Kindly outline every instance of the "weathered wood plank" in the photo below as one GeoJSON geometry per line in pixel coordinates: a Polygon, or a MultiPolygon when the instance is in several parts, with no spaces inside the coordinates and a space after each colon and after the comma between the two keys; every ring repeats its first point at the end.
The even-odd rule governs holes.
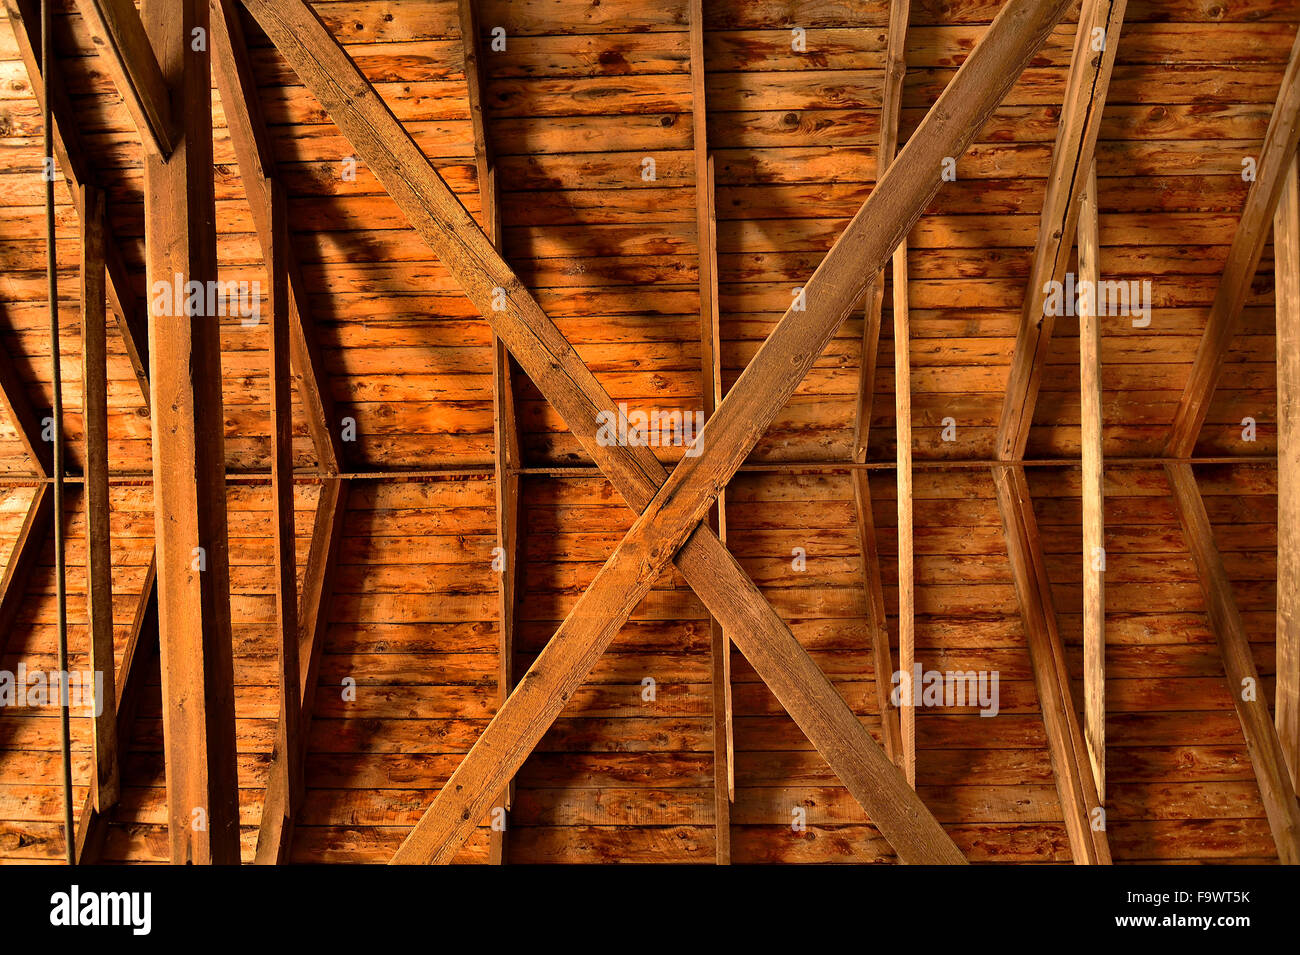
{"type": "MultiPolygon", "coordinates": [[[[318,683],[321,655],[329,623],[328,602],[337,585],[336,576],[349,490],[347,481],[326,479],[322,484],[314,518],[310,549],[307,557],[300,605],[297,612],[300,715],[299,719],[297,763],[301,774],[305,760],[318,683]]],[[[291,779],[288,770],[289,756],[281,746],[272,756],[254,859],[259,864],[280,864],[290,857],[296,816],[289,808],[291,779]]],[[[301,785],[303,780],[299,779],[292,784],[301,785]]]]}

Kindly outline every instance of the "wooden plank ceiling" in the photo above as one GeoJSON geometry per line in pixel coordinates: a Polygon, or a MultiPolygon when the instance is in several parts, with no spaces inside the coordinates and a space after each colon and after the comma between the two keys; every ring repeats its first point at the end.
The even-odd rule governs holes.
{"type": "MultiPolygon", "coordinates": [[[[1297,319],[1294,280],[1275,310],[1270,200],[1255,198],[1254,227],[1268,234],[1194,445],[1166,470],[1166,449],[1248,200],[1242,160],[1261,156],[1300,24],[1293,0],[1131,0],[1122,6],[1074,2],[926,205],[883,294],[868,400],[863,402],[864,308],[855,306],[728,483],[718,536],[969,862],[1291,862],[1295,728],[1269,738],[1269,708],[1241,704],[1235,683],[1253,672],[1266,702],[1284,685],[1293,723],[1300,676],[1276,679],[1278,569],[1300,564],[1278,554],[1278,322],[1297,319]],[[1049,332],[1023,454],[1006,454],[999,434],[1044,210],[1065,207],[1052,167],[1061,125],[1079,124],[1068,83],[1080,17],[1123,20],[1096,131],[1095,266],[1103,279],[1151,281],[1150,323],[1102,314],[1099,324],[1105,653],[1086,668],[1104,707],[1087,740],[1105,748],[1100,770],[1083,747],[1085,594],[1085,429],[1078,321],[1063,316],[1049,332]],[[913,738],[901,737],[876,636],[883,622],[897,666],[901,626],[924,670],[997,672],[999,708],[915,705],[913,738]],[[899,529],[894,314],[907,305],[911,512],[899,529]],[[914,576],[900,621],[900,543],[914,576]],[[863,560],[865,516],[879,553],[863,560]],[[1105,830],[1088,827],[1100,801],[1105,830]]],[[[366,155],[250,12],[301,4],[212,0],[214,45],[229,13],[239,65],[213,50],[212,127],[218,278],[261,283],[263,322],[223,318],[220,330],[240,855],[244,861],[388,862],[502,704],[501,680],[526,672],[646,506],[608,478],[531,378],[511,362],[502,382],[491,327],[366,155]],[[289,262],[284,313],[273,323],[267,260],[289,262]],[[270,478],[294,467],[292,540],[270,478]],[[284,684],[291,699],[302,747],[279,746],[284,684]],[[271,408],[292,409],[284,459],[275,455],[271,408]],[[272,387],[272,335],[300,387],[272,387]],[[504,611],[497,547],[518,555],[504,611]],[[295,542],[299,606],[281,602],[295,542]],[[304,637],[283,657],[281,631],[296,615],[304,637]],[[279,197],[288,240],[272,250],[279,197]]],[[[315,0],[311,7],[613,401],[641,410],[713,411],[711,316],[716,315],[720,396],[728,393],[873,190],[892,123],[905,147],[1004,4],[998,0],[703,0],[315,0]],[[904,11],[906,68],[896,120],[887,108],[890,18],[904,11]],[[477,58],[461,39],[465,21],[477,22],[477,58]],[[710,167],[717,245],[707,230],[710,167]]],[[[453,859],[488,862],[859,862],[904,856],[741,651],[719,659],[720,630],[682,568],[668,564],[500,793],[505,833],[486,814],[453,859]]],[[[112,617],[119,687],[120,802],[96,813],[92,720],[72,719],[73,796],[86,858],[163,862],[175,856],[164,770],[164,705],[155,614],[154,468],[147,375],[113,315],[147,306],[145,215],[155,140],[142,132],[84,0],[55,0],[53,35],[69,165],[104,193],[108,269],[107,418],[112,617]]],[[[53,537],[39,424],[52,402],[38,92],[29,0],[0,3],[0,544],[0,671],[55,669],[57,638],[53,537]]],[[[68,465],[67,582],[72,668],[90,666],[81,317],[82,212],[56,183],[62,371],[68,465]]],[[[64,842],[58,710],[0,706],[0,862],[62,861],[64,842]]],[[[1294,180],[1279,212],[1279,260],[1295,262],[1294,180]]],[[[657,447],[651,452],[671,473],[683,448],[657,447]]]]}

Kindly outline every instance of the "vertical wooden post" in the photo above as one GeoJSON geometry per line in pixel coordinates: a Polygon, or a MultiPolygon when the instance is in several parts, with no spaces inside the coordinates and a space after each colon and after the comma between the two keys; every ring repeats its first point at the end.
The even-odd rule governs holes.
{"type": "Polygon", "coordinates": [[[82,209],[81,284],[85,499],[87,512],[87,609],[92,668],[101,686],[96,694],[93,721],[94,774],[92,787],[97,811],[103,813],[117,802],[119,791],[113,613],[112,565],[108,489],[108,422],[107,418],[106,283],[104,232],[105,201],[103,193],[93,186],[81,185],[79,197],[82,209]]]}
{"type": "MultiPolygon", "coordinates": [[[[1101,332],[1094,297],[1082,295],[1079,302],[1080,339],[1083,560],[1084,734],[1099,799],[1105,804],[1105,721],[1106,713],[1104,572],[1105,568],[1102,427],[1101,332]]],[[[1079,287],[1097,289],[1099,277],[1099,250],[1096,163],[1090,165],[1087,183],[1081,197],[1077,236],[1079,287]]]]}
{"type": "Polygon", "coordinates": [[[302,755],[299,734],[301,710],[294,498],[292,431],[291,332],[287,262],[289,241],[285,192],[277,182],[267,179],[266,184],[270,198],[271,240],[266,265],[270,287],[270,403],[271,425],[271,484],[273,516],[275,591],[279,652],[280,721],[277,743],[286,757],[274,763],[275,770],[287,774],[285,812],[291,817],[298,807],[303,783],[299,762],[302,755]]]}
{"type": "Polygon", "coordinates": [[[1275,282],[1278,428],[1278,472],[1276,672],[1275,724],[1294,788],[1300,783],[1300,180],[1300,160],[1294,157],[1287,170],[1273,225],[1274,268],[1275,282]]]}
{"type": "Polygon", "coordinates": [[[144,159],[147,282],[150,293],[150,352],[154,410],[152,429],[165,756],[172,863],[236,864],[240,861],[238,817],[219,318],[211,314],[187,314],[191,303],[206,313],[207,290],[217,278],[207,0],[143,0],[142,19],[171,93],[173,114],[182,118],[178,143],[167,161],[147,150],[144,159]],[[186,291],[194,291],[197,301],[187,302],[186,291]]]}
{"type": "MultiPolygon", "coordinates": [[[[713,159],[708,148],[703,0],[690,0],[688,7],[693,136],[699,277],[702,403],[705,419],[711,416],[722,398],[719,300],[717,278],[716,215],[713,159]]],[[[730,808],[734,795],[734,751],[730,651],[731,644],[718,621],[710,617],[710,644],[713,727],[715,862],[730,865],[730,808]]],[[[726,540],[724,490],[710,514],[710,522],[722,540],[726,540]]]]}

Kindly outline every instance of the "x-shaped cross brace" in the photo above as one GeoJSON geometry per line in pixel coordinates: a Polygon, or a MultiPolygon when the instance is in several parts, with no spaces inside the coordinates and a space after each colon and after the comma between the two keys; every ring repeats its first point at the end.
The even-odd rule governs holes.
{"type": "Polygon", "coordinates": [[[805,286],[806,310],[788,310],[697,438],[700,455],[683,459],[670,475],[646,447],[603,446],[595,440],[598,412],[614,412],[615,405],[318,17],[302,0],[244,0],[245,5],[466,293],[596,463],[640,516],[391,860],[399,863],[448,862],[462,846],[669,562],[675,562],[696,593],[906,863],[963,863],[965,858],[704,520],[712,504],[937,192],[944,160],[961,155],[1063,15],[1070,0],[1010,0],[805,286]]]}

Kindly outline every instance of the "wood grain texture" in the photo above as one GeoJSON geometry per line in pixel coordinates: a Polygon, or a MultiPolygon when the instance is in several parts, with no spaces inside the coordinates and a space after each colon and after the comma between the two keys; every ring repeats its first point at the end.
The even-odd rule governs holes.
{"type": "MultiPolygon", "coordinates": [[[[147,315],[132,283],[112,230],[110,212],[106,210],[103,230],[110,302],[128,359],[134,370],[146,412],[149,404],[147,315]]],[[[50,92],[53,121],[52,135],[55,155],[84,227],[85,219],[79,199],[81,185],[102,185],[91,166],[75,117],[71,100],[62,84],[56,84],[50,92]]],[[[3,5],[13,31],[16,44],[38,104],[43,104],[47,91],[39,64],[40,22],[36,0],[4,0],[3,5]]]]}
{"type": "MultiPolygon", "coordinates": [[[[234,0],[214,0],[211,4],[213,74],[225,109],[227,125],[247,195],[263,258],[270,260],[276,240],[273,213],[274,195],[283,189],[246,47],[247,43],[234,0]]],[[[310,296],[291,237],[286,237],[280,258],[287,277],[293,380],[301,400],[320,466],[326,474],[337,473],[345,461],[341,432],[341,417],[335,408],[309,302],[310,296]]]]}

